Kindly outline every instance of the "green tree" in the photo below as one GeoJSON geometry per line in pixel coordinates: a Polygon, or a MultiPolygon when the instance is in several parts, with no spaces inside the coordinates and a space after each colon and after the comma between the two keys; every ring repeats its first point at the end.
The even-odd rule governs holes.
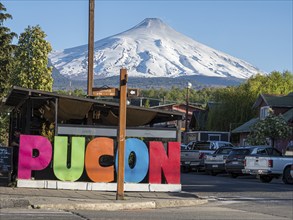
{"type": "Polygon", "coordinates": [[[10,29],[4,26],[4,22],[8,19],[12,19],[12,17],[10,14],[6,13],[6,9],[4,5],[0,2],[0,100],[7,95],[8,90],[11,88],[11,80],[10,82],[11,71],[13,64],[13,54],[15,49],[15,45],[12,44],[13,38],[17,36],[16,35],[15,33],[10,31],[10,29]]]}
{"type": "Polygon", "coordinates": [[[277,71],[273,71],[268,75],[261,75],[259,74],[252,77],[248,79],[248,81],[241,86],[247,87],[256,97],[261,93],[272,94],[278,94],[285,95],[292,91],[293,91],[293,75],[292,73],[288,71],[284,71],[283,73],[277,71]]]}
{"type": "Polygon", "coordinates": [[[148,98],[145,102],[144,107],[146,108],[150,108],[150,100],[148,98]]]}
{"type": "Polygon", "coordinates": [[[292,131],[292,130],[285,120],[281,115],[276,116],[276,115],[271,114],[262,120],[260,120],[253,126],[252,126],[250,134],[248,135],[247,142],[253,145],[262,145],[266,144],[266,140],[268,137],[271,141],[273,148],[275,145],[275,141],[281,139],[285,139],[291,135],[292,131]]]}
{"type": "MultiPolygon", "coordinates": [[[[156,89],[141,90],[141,96],[151,98],[163,100],[165,100],[165,103],[185,103],[186,101],[186,88],[184,88],[172,87],[171,89],[167,89],[161,88],[156,90],[156,89]]],[[[200,103],[205,104],[213,97],[217,90],[217,88],[204,88],[200,90],[196,90],[192,88],[189,91],[189,100],[190,104],[195,103],[200,103]]]]}
{"type": "Polygon", "coordinates": [[[7,145],[8,143],[8,134],[9,128],[8,130],[9,122],[9,118],[7,113],[1,111],[0,114],[0,145],[3,144],[7,145]]]}
{"type": "Polygon", "coordinates": [[[80,89],[76,89],[72,91],[64,90],[58,90],[54,92],[57,92],[59,94],[66,95],[70,95],[80,97],[86,97],[86,92],[84,90],[80,89]]]}
{"type": "MultiPolygon", "coordinates": [[[[256,110],[251,108],[260,93],[285,95],[293,91],[293,74],[288,71],[282,72],[274,71],[267,75],[257,74],[238,86],[234,86],[218,88],[204,88],[200,90],[190,89],[189,98],[189,103],[200,103],[204,105],[210,102],[216,103],[209,110],[207,125],[207,130],[214,130],[227,131],[236,127],[252,118],[257,116],[256,110]]],[[[159,99],[174,103],[186,103],[186,88],[173,87],[169,90],[165,89],[154,90],[156,89],[142,90],[141,93],[144,97],[159,99]]]]}
{"type": "MultiPolygon", "coordinates": [[[[10,31],[10,29],[4,26],[4,22],[8,19],[12,19],[12,16],[10,14],[6,13],[6,9],[4,5],[0,2],[0,103],[5,96],[6,96],[8,92],[11,87],[11,70],[13,66],[13,60],[14,62],[13,56],[15,48],[15,45],[12,44],[13,38],[17,36],[15,33],[10,31]]],[[[7,144],[8,136],[8,128],[9,120],[7,112],[2,109],[0,111],[0,143],[7,144]]]]}
{"type": "Polygon", "coordinates": [[[48,91],[52,91],[53,80],[52,75],[52,68],[48,66],[48,55],[52,50],[51,46],[49,42],[45,40],[46,34],[42,31],[41,27],[37,25],[33,27],[28,26],[22,34],[20,35],[18,43],[18,47],[15,54],[16,62],[14,76],[13,80],[14,84],[22,87],[41,90],[48,91]]]}
{"type": "Polygon", "coordinates": [[[224,130],[228,131],[231,124],[239,124],[243,123],[256,116],[256,113],[252,106],[260,93],[272,94],[281,95],[285,95],[293,91],[293,75],[290,71],[285,71],[282,73],[275,71],[268,75],[262,75],[258,74],[250,78],[244,83],[238,86],[234,87],[229,87],[217,89],[212,96],[212,100],[219,104],[214,108],[210,110],[208,117],[208,124],[207,128],[210,130],[224,130]]]}

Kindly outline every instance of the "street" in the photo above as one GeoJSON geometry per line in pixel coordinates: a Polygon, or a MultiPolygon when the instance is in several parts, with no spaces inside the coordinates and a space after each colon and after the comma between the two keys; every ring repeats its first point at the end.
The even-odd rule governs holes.
{"type": "Polygon", "coordinates": [[[293,220],[293,185],[284,184],[281,179],[275,179],[270,183],[261,183],[259,180],[252,176],[241,176],[235,179],[226,174],[222,174],[215,176],[208,175],[202,172],[203,173],[190,173],[181,175],[183,185],[182,190],[185,191],[192,192],[201,197],[209,199],[211,202],[204,206],[214,206],[212,205],[250,212],[267,214],[273,216],[277,219],[280,217],[285,217],[293,220]]]}
{"type": "Polygon", "coordinates": [[[86,211],[82,210],[66,211],[31,209],[14,210],[16,209],[2,209],[0,215],[0,219],[48,219],[46,220],[55,219],[124,219],[151,219],[153,220],[176,219],[249,219],[253,220],[257,219],[270,220],[293,219],[293,186],[284,184],[280,179],[276,179],[269,183],[262,183],[254,177],[250,176],[245,176],[234,179],[225,174],[214,176],[207,175],[203,172],[199,173],[193,173],[181,174],[182,190],[189,192],[201,197],[208,199],[209,203],[192,207],[141,210],[129,211],[86,211]]]}

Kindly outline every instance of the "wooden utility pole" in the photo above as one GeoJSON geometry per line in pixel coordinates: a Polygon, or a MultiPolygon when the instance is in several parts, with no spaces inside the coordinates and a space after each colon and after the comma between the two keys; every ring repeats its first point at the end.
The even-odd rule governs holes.
{"type": "Polygon", "coordinates": [[[118,170],[117,185],[117,189],[116,200],[123,200],[124,198],[124,167],[125,149],[126,127],[126,121],[127,99],[127,70],[125,69],[121,69],[120,72],[120,93],[119,118],[118,149],[118,170]]]}
{"type": "Polygon", "coordinates": [[[188,82],[186,90],[186,107],[185,122],[185,132],[188,132],[189,130],[188,124],[189,108],[189,90],[191,89],[192,85],[190,82],[188,82]]]}
{"type": "Polygon", "coordinates": [[[87,94],[88,96],[92,96],[93,79],[93,75],[94,71],[93,70],[94,52],[94,14],[95,4],[95,0],[89,0],[89,24],[88,43],[88,79],[87,94]]]}
{"type": "Polygon", "coordinates": [[[185,121],[185,132],[188,132],[188,120],[189,106],[189,89],[187,86],[186,91],[186,106],[185,121]]]}

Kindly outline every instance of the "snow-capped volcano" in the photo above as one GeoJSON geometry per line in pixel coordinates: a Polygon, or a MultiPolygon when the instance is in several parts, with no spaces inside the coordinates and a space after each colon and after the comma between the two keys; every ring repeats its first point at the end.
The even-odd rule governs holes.
{"type": "MultiPolygon", "coordinates": [[[[94,43],[94,76],[96,79],[100,77],[107,77],[119,75],[121,67],[127,68],[129,77],[173,77],[197,75],[201,76],[220,77],[232,77],[245,79],[260,72],[257,68],[246,62],[199,43],[192,39],[176,31],[157,18],[147,18],[139,24],[128,30],[119,34],[105,38],[94,43]]],[[[64,76],[74,79],[87,79],[87,57],[88,49],[87,45],[52,52],[49,57],[52,63],[59,71],[64,76]]]]}

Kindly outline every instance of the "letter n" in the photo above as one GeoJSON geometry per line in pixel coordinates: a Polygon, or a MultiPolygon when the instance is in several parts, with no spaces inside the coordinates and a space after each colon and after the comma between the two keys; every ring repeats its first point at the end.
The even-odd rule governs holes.
{"type": "Polygon", "coordinates": [[[150,159],[149,176],[149,183],[162,183],[162,175],[164,175],[166,182],[170,184],[179,184],[180,182],[180,143],[178,142],[169,142],[168,145],[168,157],[167,155],[162,142],[152,142],[152,140],[149,144],[150,159]]]}

